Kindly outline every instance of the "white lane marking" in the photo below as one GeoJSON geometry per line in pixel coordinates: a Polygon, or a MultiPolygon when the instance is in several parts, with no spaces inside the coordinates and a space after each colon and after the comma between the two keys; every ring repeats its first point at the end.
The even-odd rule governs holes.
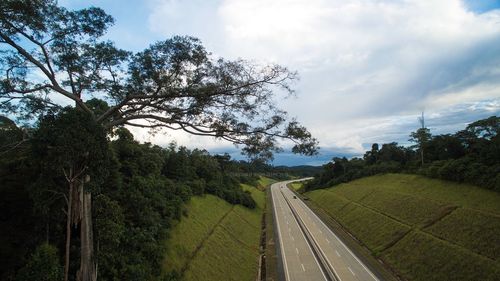
{"type": "Polygon", "coordinates": [[[379,279],[375,277],[373,273],[358,259],[356,255],[354,255],[352,251],[347,247],[329,227],[327,227],[325,223],[301,200],[299,200],[301,204],[306,208],[303,208],[312,214],[313,214],[316,219],[336,238],[351,255],[368,273],[373,279],[379,281],[379,279]]]}
{"type": "MultiPolygon", "coordinates": [[[[279,236],[278,239],[280,243],[280,249],[282,254],[284,267],[286,273],[285,278],[286,280],[290,280],[289,272],[288,270],[285,253],[282,240],[279,236]]],[[[278,233],[281,235],[281,231],[279,225],[278,211],[277,208],[274,208],[275,215],[277,222],[278,233]]],[[[272,197],[273,206],[276,206],[275,198],[276,197],[272,194],[274,190],[272,189],[271,195],[272,197]]]]}
{"type": "Polygon", "coordinates": [[[305,273],[305,268],[303,264],[301,264],[302,269],[305,273]]]}
{"type": "Polygon", "coordinates": [[[355,274],[350,267],[348,267],[349,271],[353,274],[354,277],[355,275],[355,274]]]}
{"type": "Polygon", "coordinates": [[[336,253],[339,258],[341,256],[337,250],[335,250],[336,253]]]}
{"type": "MultiPolygon", "coordinates": [[[[318,247],[318,249],[323,255],[326,260],[327,263],[331,265],[332,270],[333,270],[335,275],[339,281],[343,281],[342,280],[339,275],[335,269],[332,262],[330,261],[328,257],[321,248],[322,247],[318,247]]],[[[319,245],[316,239],[312,233],[310,233],[311,235],[312,240],[318,245],[319,245]]],[[[300,218],[301,216],[296,208],[295,210],[297,211],[297,214],[300,218]]],[[[304,233],[301,232],[303,236],[304,236],[304,233]]],[[[321,272],[323,273],[323,269],[321,272]]],[[[301,209],[304,210],[304,208],[301,209]]],[[[325,276],[324,273],[323,276],[325,276]]],[[[302,218],[301,220],[303,220],[302,218]]],[[[305,225],[305,222],[304,223],[305,225]]],[[[308,245],[309,247],[309,244],[308,245]]],[[[326,280],[326,277],[325,278],[326,280]]]]}
{"type": "Polygon", "coordinates": [[[296,250],[297,255],[299,255],[299,251],[297,247],[296,250]]]}
{"type": "MultiPolygon", "coordinates": [[[[313,258],[317,265],[324,279],[324,280],[328,280],[320,265],[316,257],[313,253],[313,251],[311,247],[307,241],[307,239],[300,226],[296,218],[294,217],[293,217],[293,221],[297,226],[301,235],[306,243],[307,247],[309,248],[310,252],[313,256],[313,258]]],[[[290,212],[292,212],[291,208],[286,201],[285,200],[285,205],[286,203],[288,207],[289,206],[290,212]]],[[[293,214],[291,215],[293,216],[293,214]]]]}
{"type": "Polygon", "coordinates": [[[330,245],[330,242],[327,238],[326,240],[330,245]]]}

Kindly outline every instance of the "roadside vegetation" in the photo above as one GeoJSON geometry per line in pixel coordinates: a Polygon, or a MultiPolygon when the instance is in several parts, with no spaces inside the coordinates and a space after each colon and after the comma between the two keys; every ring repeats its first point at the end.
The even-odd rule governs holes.
{"type": "MultiPolygon", "coordinates": [[[[259,259],[259,240],[261,232],[261,220],[264,209],[265,193],[256,187],[248,185],[241,185],[244,190],[250,192],[256,203],[256,209],[250,209],[240,206],[233,206],[216,197],[209,195],[201,197],[194,195],[186,206],[185,216],[173,228],[170,236],[166,241],[167,254],[163,264],[164,280],[255,280],[258,271],[259,259]]],[[[262,177],[258,182],[269,182],[272,180],[262,177]]]]}
{"type": "MultiPolygon", "coordinates": [[[[161,275],[165,252],[164,240],[168,237],[175,222],[181,220],[191,197],[207,195],[214,208],[205,208],[205,215],[217,215],[217,209],[237,205],[235,213],[258,209],[257,205],[262,198],[251,193],[257,188],[242,187],[241,182],[257,185],[269,183],[270,179],[260,179],[253,166],[247,162],[231,160],[228,155],[211,155],[203,150],[190,150],[173,144],[166,148],[137,142],[128,130],[121,128],[114,132],[113,140],[106,141],[94,151],[101,153],[87,156],[96,158],[100,166],[87,170],[92,180],[88,185],[94,193],[93,204],[96,250],[99,266],[98,276],[100,280],[153,280],[161,275]]],[[[60,280],[63,272],[65,230],[67,225],[66,208],[67,180],[62,173],[71,157],[85,151],[94,142],[83,137],[81,133],[95,128],[86,124],[80,113],[70,108],[59,114],[46,116],[39,124],[40,128],[32,131],[23,130],[6,118],[0,119],[0,146],[5,147],[13,143],[20,143],[16,147],[3,153],[0,159],[0,204],[2,215],[0,222],[1,252],[0,276],[2,280],[30,280],[25,273],[30,272],[35,275],[54,276],[55,280],[60,280]],[[43,255],[50,266],[35,265],[43,255]],[[83,150],[66,145],[78,143],[83,150]],[[33,135],[29,139],[23,141],[27,134],[33,135]],[[75,126],[75,120],[80,120],[80,126],[75,126]]],[[[70,247],[69,271],[76,271],[79,264],[77,247],[70,247]]],[[[196,233],[196,228],[211,228],[209,219],[198,219],[208,225],[193,225],[183,230],[184,234],[196,233]]],[[[77,229],[70,225],[72,244],[78,244],[77,229]]],[[[171,263],[183,263],[181,254],[178,260],[171,263]]],[[[196,199],[191,204],[196,205],[196,199]]]]}
{"type": "Polygon", "coordinates": [[[304,194],[317,206],[326,212],[372,252],[374,256],[388,264],[397,274],[408,280],[497,280],[500,275],[500,194],[471,185],[427,178],[419,175],[399,174],[387,174],[368,177],[328,188],[311,191],[304,194]]]}

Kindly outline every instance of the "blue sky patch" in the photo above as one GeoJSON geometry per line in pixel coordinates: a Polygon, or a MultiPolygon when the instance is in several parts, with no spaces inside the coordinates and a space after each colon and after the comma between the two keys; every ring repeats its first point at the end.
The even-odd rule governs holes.
{"type": "Polygon", "coordinates": [[[500,9],[500,0],[465,0],[465,2],[469,9],[477,13],[482,13],[497,9],[500,9]]]}

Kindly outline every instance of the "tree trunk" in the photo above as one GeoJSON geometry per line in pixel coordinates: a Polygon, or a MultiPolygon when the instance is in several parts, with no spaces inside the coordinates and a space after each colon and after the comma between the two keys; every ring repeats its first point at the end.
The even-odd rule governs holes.
{"type": "Polygon", "coordinates": [[[81,179],[79,189],[80,200],[81,222],[80,226],[81,234],[80,232],[81,245],[80,268],[77,277],[78,281],[97,281],[96,267],[94,253],[93,229],[92,226],[92,212],[91,193],[84,190],[84,181],[81,179]]]}
{"type": "Polygon", "coordinates": [[[72,210],[73,192],[74,186],[74,182],[69,182],[68,202],[67,211],[66,237],[65,252],[65,256],[64,277],[64,281],[67,281],[69,276],[69,272],[70,250],[71,232],[72,210]]]}

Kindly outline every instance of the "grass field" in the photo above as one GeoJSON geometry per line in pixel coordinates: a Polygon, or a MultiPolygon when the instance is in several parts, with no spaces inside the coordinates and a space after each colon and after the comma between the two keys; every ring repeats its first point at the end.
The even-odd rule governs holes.
{"type": "Polygon", "coordinates": [[[365,178],[327,189],[309,192],[305,194],[312,201],[340,223],[378,257],[385,261],[402,277],[409,280],[500,280],[500,194],[472,186],[436,180],[414,175],[389,174],[365,178]]]}
{"type": "Polygon", "coordinates": [[[265,193],[252,186],[242,185],[242,189],[250,191],[257,204],[257,208],[252,210],[246,208],[239,205],[231,205],[219,198],[211,195],[206,195],[202,197],[192,197],[187,206],[187,217],[183,217],[181,221],[174,227],[169,239],[165,242],[167,251],[163,267],[164,273],[177,272],[181,280],[255,280],[258,269],[259,245],[262,212],[265,204],[265,193]]]}
{"type": "Polygon", "coordinates": [[[303,186],[303,183],[301,182],[296,182],[288,184],[291,186],[292,190],[293,188],[295,191],[299,191],[303,186]]]}
{"type": "Polygon", "coordinates": [[[266,177],[260,176],[258,182],[259,188],[262,189],[263,189],[269,185],[273,184],[273,183],[277,182],[276,180],[266,177]]]}

